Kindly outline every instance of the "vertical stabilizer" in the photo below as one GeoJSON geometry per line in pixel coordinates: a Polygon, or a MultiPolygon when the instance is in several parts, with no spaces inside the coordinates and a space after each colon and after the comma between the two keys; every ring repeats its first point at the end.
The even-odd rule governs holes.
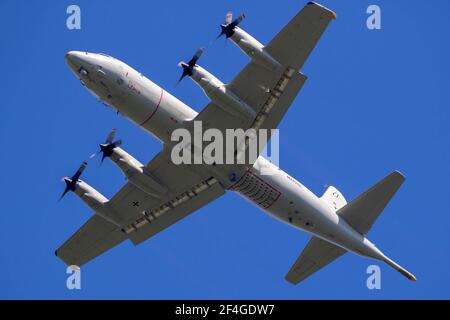
{"type": "Polygon", "coordinates": [[[324,193],[321,198],[322,200],[328,204],[336,211],[340,209],[345,206],[347,202],[345,198],[339,190],[332,186],[329,186],[324,193]]]}

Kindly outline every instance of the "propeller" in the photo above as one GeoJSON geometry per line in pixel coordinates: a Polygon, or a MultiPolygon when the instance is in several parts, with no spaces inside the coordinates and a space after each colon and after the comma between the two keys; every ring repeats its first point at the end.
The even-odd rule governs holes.
{"type": "Polygon", "coordinates": [[[225,35],[227,39],[234,35],[235,29],[242,21],[245,17],[244,13],[241,15],[233,21],[233,16],[232,12],[228,12],[225,17],[225,23],[220,25],[221,29],[221,33],[218,35],[217,39],[225,35]]]}
{"type": "Polygon", "coordinates": [[[63,177],[62,181],[64,181],[66,185],[65,189],[63,193],[59,199],[59,201],[70,191],[75,191],[77,182],[78,182],[81,175],[86,168],[87,167],[87,163],[88,162],[84,161],[76,172],[71,178],[67,177],[63,177]]]}
{"type": "Polygon", "coordinates": [[[188,63],[182,61],[177,65],[183,69],[183,70],[182,74],[177,83],[178,84],[182,81],[184,77],[193,75],[193,70],[198,60],[203,53],[204,52],[204,48],[199,48],[197,51],[188,63]]]}
{"type": "Polygon", "coordinates": [[[122,140],[119,140],[113,141],[116,133],[116,129],[114,127],[110,132],[105,142],[105,143],[99,145],[100,149],[99,153],[102,153],[101,165],[106,157],[110,157],[112,154],[114,149],[122,144],[122,140]]]}

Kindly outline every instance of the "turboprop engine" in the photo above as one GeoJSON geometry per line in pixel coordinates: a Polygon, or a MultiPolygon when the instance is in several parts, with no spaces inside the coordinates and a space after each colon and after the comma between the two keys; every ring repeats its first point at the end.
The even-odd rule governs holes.
{"type": "Polygon", "coordinates": [[[232,21],[232,12],[228,12],[225,19],[225,23],[221,25],[221,32],[217,38],[224,36],[228,39],[232,40],[242,51],[254,61],[259,64],[272,71],[278,72],[283,70],[283,66],[266,51],[264,46],[257,40],[238,26],[246,16],[242,15],[232,21]]]}
{"type": "Polygon", "coordinates": [[[102,154],[102,162],[106,157],[112,160],[121,170],[129,182],[146,193],[156,198],[160,198],[167,190],[167,189],[147,173],[144,171],[144,165],[121,148],[119,147],[123,142],[119,140],[113,142],[116,130],[113,128],[104,144],[100,144],[100,151],[102,154]]]}
{"type": "Polygon", "coordinates": [[[72,177],[65,177],[61,180],[65,181],[66,187],[64,191],[59,200],[60,200],[70,191],[77,195],[81,200],[85,203],[98,215],[108,221],[120,227],[124,223],[118,216],[107,204],[109,200],[103,195],[84,181],[80,180],[81,175],[87,166],[87,162],[83,162],[82,164],[76,172],[72,177]]]}
{"type": "Polygon", "coordinates": [[[200,66],[196,64],[201,55],[204,51],[204,49],[200,48],[189,62],[187,63],[183,61],[178,64],[183,70],[183,72],[178,82],[179,83],[184,77],[188,76],[201,87],[207,97],[213,102],[225,111],[235,116],[244,116],[252,119],[256,116],[256,112],[248,105],[227,88],[227,86],[206,70],[200,66]]]}

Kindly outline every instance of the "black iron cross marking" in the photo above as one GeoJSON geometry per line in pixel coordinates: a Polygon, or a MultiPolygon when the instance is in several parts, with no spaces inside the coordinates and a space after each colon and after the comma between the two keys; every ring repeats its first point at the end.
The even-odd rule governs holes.
{"type": "Polygon", "coordinates": [[[139,207],[139,201],[133,201],[132,203],[133,207],[139,207]]]}

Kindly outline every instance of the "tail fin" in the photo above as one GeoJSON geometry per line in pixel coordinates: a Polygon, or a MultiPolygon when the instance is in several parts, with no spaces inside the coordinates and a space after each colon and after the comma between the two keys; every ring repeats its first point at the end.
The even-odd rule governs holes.
{"type": "MultiPolygon", "coordinates": [[[[350,225],[357,231],[364,235],[368,233],[373,224],[404,181],[405,177],[398,171],[394,171],[371,188],[340,209],[337,213],[339,215],[350,225]]],[[[379,255],[378,259],[382,260],[391,267],[399,272],[404,276],[413,281],[417,281],[414,275],[404,268],[378,251],[379,255]]]]}
{"type": "Polygon", "coordinates": [[[389,175],[365,192],[360,195],[348,204],[336,212],[340,216],[356,230],[364,235],[370,230],[373,224],[404,181],[405,177],[398,171],[395,171],[389,175]]]}

